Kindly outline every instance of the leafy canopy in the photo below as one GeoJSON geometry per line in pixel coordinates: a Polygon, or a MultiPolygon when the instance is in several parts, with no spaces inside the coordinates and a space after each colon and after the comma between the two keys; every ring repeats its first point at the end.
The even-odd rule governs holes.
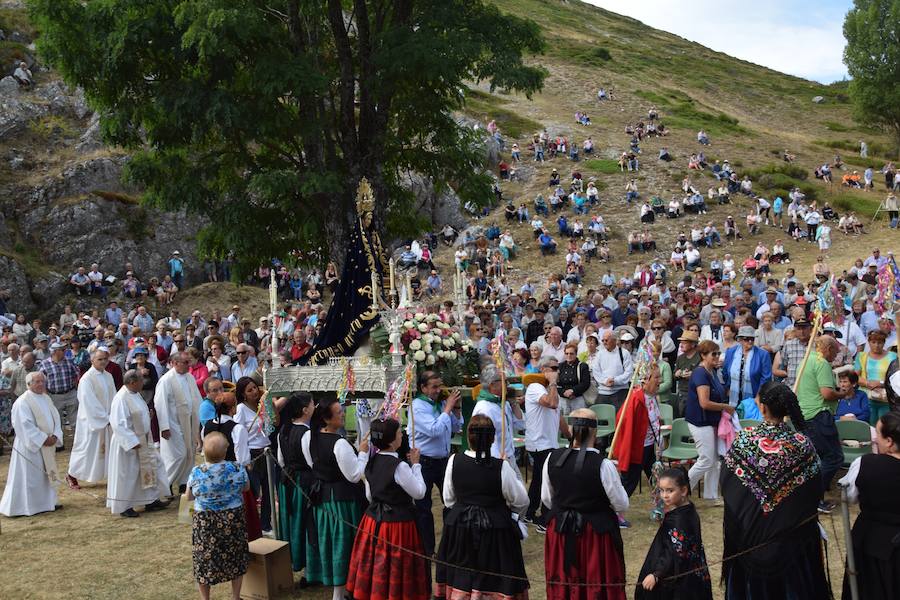
{"type": "Polygon", "coordinates": [[[145,202],[167,209],[184,209],[209,216],[209,224],[199,234],[200,249],[214,256],[233,249],[244,272],[264,260],[296,250],[311,258],[321,248],[338,258],[354,214],[354,192],[361,175],[369,178],[376,195],[376,222],[389,236],[410,234],[423,225],[410,194],[399,185],[404,172],[419,172],[440,186],[452,185],[464,200],[484,201],[489,189],[473,132],[454,121],[453,112],[463,106],[466,83],[485,80],[491,88],[532,93],[542,88],[545,70],[525,64],[524,55],[542,51],[544,43],[536,23],[504,13],[478,0],[31,0],[31,14],[42,33],[38,48],[70,84],[82,86],[90,102],[101,114],[105,139],[135,151],[125,176],[145,189],[145,202]]]}
{"type": "Polygon", "coordinates": [[[862,122],[874,124],[889,129],[900,147],[900,0],[854,0],[853,8],[847,14],[843,28],[847,44],[844,51],[844,62],[852,79],[850,83],[850,93],[857,119],[862,122]]]}

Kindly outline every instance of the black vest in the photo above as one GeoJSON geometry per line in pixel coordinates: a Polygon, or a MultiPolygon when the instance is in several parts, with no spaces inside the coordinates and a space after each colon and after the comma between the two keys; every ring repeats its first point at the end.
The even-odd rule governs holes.
{"type": "Polygon", "coordinates": [[[491,457],[484,463],[478,463],[475,458],[459,453],[453,459],[452,480],[457,501],[446,516],[445,521],[448,525],[458,525],[471,528],[507,528],[515,526],[502,491],[502,460],[491,457]]]}
{"type": "Polygon", "coordinates": [[[284,461],[284,471],[298,483],[305,487],[311,481],[312,471],[302,451],[301,443],[302,437],[309,430],[309,426],[304,424],[294,424],[290,422],[284,424],[278,438],[279,445],[284,461]]]}
{"type": "Polygon", "coordinates": [[[313,473],[319,492],[316,496],[323,502],[333,500],[340,501],[355,500],[365,505],[365,498],[364,485],[361,481],[356,483],[349,482],[343,475],[339,467],[334,451],[334,446],[342,437],[335,433],[323,432],[311,436],[310,445],[310,453],[313,463],[313,473]]]}
{"type": "Polygon", "coordinates": [[[412,498],[406,492],[394,479],[397,468],[401,462],[398,457],[382,454],[377,454],[369,460],[366,469],[366,479],[369,485],[371,500],[367,513],[377,521],[411,521],[415,519],[415,509],[412,498]]]}
{"type": "Polygon", "coordinates": [[[212,432],[219,432],[226,438],[228,445],[226,453],[225,460],[233,462],[236,461],[236,457],[234,447],[234,442],[232,436],[232,431],[238,424],[234,421],[230,420],[218,424],[214,418],[206,423],[203,432],[204,437],[212,432]]]}
{"type": "Polygon", "coordinates": [[[570,511],[578,512],[593,528],[598,533],[603,533],[618,529],[617,518],[601,481],[600,472],[603,459],[601,453],[585,451],[584,462],[580,470],[576,472],[575,465],[580,451],[575,449],[555,449],[547,459],[549,479],[554,491],[551,517],[570,511]],[[564,462],[559,466],[560,459],[565,456],[564,462]]]}

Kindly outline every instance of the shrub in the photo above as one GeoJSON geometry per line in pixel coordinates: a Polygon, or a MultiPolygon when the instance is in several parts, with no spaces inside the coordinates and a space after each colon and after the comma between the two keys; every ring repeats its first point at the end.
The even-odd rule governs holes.
{"type": "Polygon", "coordinates": [[[742,175],[748,175],[751,179],[755,181],[763,175],[771,175],[780,174],[792,179],[805,180],[808,175],[807,171],[803,168],[799,166],[787,163],[781,164],[769,164],[759,168],[746,171],[742,175]]]}

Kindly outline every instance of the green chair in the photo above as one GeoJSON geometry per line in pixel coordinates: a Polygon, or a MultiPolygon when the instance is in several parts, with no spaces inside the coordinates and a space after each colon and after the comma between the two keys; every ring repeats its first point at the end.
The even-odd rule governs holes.
{"type": "Polygon", "coordinates": [[[760,425],[761,421],[754,419],[740,419],[740,425],[742,429],[751,428],[760,425]]]}
{"type": "MultiPolygon", "coordinates": [[[[660,425],[663,426],[667,425],[671,426],[674,420],[674,408],[670,404],[662,403],[658,404],[660,416],[660,425]]],[[[670,430],[662,430],[660,434],[662,438],[667,438],[670,434],[670,430]]]]}
{"type": "Polygon", "coordinates": [[[669,446],[662,454],[662,458],[669,462],[676,461],[696,461],[699,456],[694,443],[688,424],[683,418],[673,420],[669,446]]]}
{"type": "Polygon", "coordinates": [[[611,435],[615,430],[616,410],[614,406],[609,404],[595,404],[590,407],[597,417],[598,421],[597,438],[602,438],[611,435]]]}
{"type": "Polygon", "coordinates": [[[344,428],[349,433],[355,433],[358,431],[357,416],[357,408],[355,404],[352,404],[345,407],[345,421],[344,428]]]}
{"type": "Polygon", "coordinates": [[[857,458],[872,452],[872,446],[871,429],[868,423],[856,420],[840,421],[836,421],[836,426],[841,442],[848,440],[854,440],[860,442],[860,448],[853,448],[842,445],[842,449],[844,457],[844,467],[849,467],[852,462],[857,458]]]}

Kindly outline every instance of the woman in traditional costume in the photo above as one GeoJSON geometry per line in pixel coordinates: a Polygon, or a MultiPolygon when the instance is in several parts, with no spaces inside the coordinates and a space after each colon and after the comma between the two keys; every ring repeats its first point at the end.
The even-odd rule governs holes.
{"type": "Polygon", "coordinates": [[[541,496],[543,504],[550,508],[545,543],[545,569],[548,600],[625,600],[625,566],[622,540],[616,513],[628,510],[629,501],[616,467],[595,448],[597,418],[591,409],[576,409],[567,419],[573,435],[572,447],[553,450],[544,463],[541,496]]]}
{"type": "Polygon", "coordinates": [[[805,424],[795,395],[786,385],[769,381],[760,388],[759,403],[764,422],[756,427],[740,431],[725,459],[725,471],[722,486],[725,504],[724,521],[724,555],[737,557],[724,563],[722,575],[728,600],[770,600],[790,598],[794,600],[819,600],[831,598],[830,588],[827,582],[817,515],[822,486],[820,463],[811,441],[801,433],[805,424]],[[783,421],[788,415],[796,431],[783,421]]]}
{"type": "Polygon", "coordinates": [[[310,492],[313,516],[311,526],[316,527],[316,535],[307,546],[306,576],[307,582],[333,586],[333,600],[344,600],[350,557],[356,527],[366,506],[365,489],[361,481],[368,461],[368,440],[362,440],[358,453],[339,432],[344,425],[344,411],[335,397],[321,402],[315,409],[308,434],[302,437],[301,445],[304,457],[312,469],[314,478],[310,492]]]}
{"type": "Polygon", "coordinates": [[[638,579],[639,583],[634,600],[712,600],[712,591],[709,572],[702,542],[700,518],[693,503],[689,501],[690,487],[687,471],[682,467],[667,469],[660,474],[658,484],[665,511],[663,519],[651,545],[638,579]]]}
{"type": "Polygon", "coordinates": [[[455,600],[484,599],[518,600],[527,598],[528,585],[521,546],[522,532],[516,518],[527,510],[529,501],[526,490],[508,461],[492,457],[491,450],[496,431],[492,420],[484,415],[471,416],[467,431],[470,450],[453,455],[449,459],[444,478],[443,497],[447,509],[438,554],[435,583],[435,597],[455,600]]]}
{"type": "MultiPolygon", "coordinates": [[[[866,600],[886,600],[900,598],[900,509],[896,500],[900,495],[900,413],[892,411],[881,416],[876,425],[876,442],[879,453],[862,456],[854,460],[847,474],[839,483],[848,486],[848,500],[860,503],[860,513],[851,532],[855,559],[859,597],[866,600]]],[[[844,600],[851,600],[848,576],[845,572],[842,596],[844,600]]]]}
{"type": "Polygon", "coordinates": [[[301,443],[303,437],[310,429],[310,422],[315,408],[311,396],[304,394],[293,394],[280,415],[283,424],[278,436],[279,461],[283,467],[283,475],[278,485],[279,511],[281,528],[280,539],[289,542],[293,571],[300,571],[306,566],[306,545],[308,524],[311,514],[309,503],[306,499],[313,482],[313,473],[303,454],[301,443]]]}
{"type": "Polygon", "coordinates": [[[416,524],[416,510],[413,501],[425,497],[426,487],[419,463],[419,450],[414,448],[409,451],[410,465],[399,458],[398,451],[402,443],[402,431],[397,419],[375,420],[371,426],[370,434],[372,443],[379,451],[366,465],[366,491],[370,504],[360,523],[351,555],[347,591],[357,600],[428,600],[430,596],[423,545],[416,524]]]}

